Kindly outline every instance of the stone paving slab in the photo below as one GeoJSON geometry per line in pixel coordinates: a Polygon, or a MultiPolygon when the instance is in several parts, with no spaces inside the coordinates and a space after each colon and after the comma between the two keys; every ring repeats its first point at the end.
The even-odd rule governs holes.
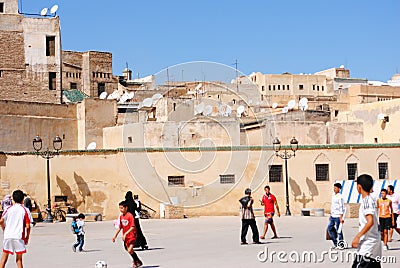
{"type": "MultiPolygon", "coordinates": [[[[295,263],[291,261],[297,255],[286,256],[287,263],[280,263],[275,254],[272,262],[270,258],[263,263],[258,260],[259,253],[268,250],[268,253],[283,251],[292,254],[301,254],[305,251],[315,251],[319,259],[322,251],[328,251],[331,245],[329,241],[325,241],[325,231],[328,221],[328,217],[307,217],[295,216],[287,217],[283,216],[275,219],[280,239],[273,240],[269,239],[272,235],[271,230],[267,235],[268,239],[264,240],[264,244],[258,245],[254,244],[240,245],[240,229],[241,225],[239,217],[202,217],[177,220],[142,220],[141,223],[151,250],[144,251],[138,250],[137,253],[144,263],[144,267],[278,267],[282,266],[287,267],[351,267],[351,262],[340,262],[342,254],[353,250],[350,249],[339,252],[331,258],[338,258],[339,262],[330,261],[329,256],[325,256],[325,261],[321,263],[295,263]]],[[[86,222],[85,252],[79,253],[74,253],[71,248],[75,238],[70,229],[69,223],[56,223],[52,224],[38,223],[32,230],[31,242],[28,246],[28,253],[24,255],[25,267],[43,268],[64,267],[69,268],[94,267],[97,260],[105,260],[110,268],[129,268],[131,263],[131,257],[124,251],[121,239],[114,243],[110,241],[116,231],[111,220],[100,222],[86,222]]],[[[389,244],[391,250],[384,252],[384,256],[392,256],[396,258],[397,264],[383,264],[382,267],[399,267],[400,259],[400,235],[394,234],[394,242],[389,244]]],[[[344,226],[344,235],[349,245],[358,229],[358,219],[347,219],[344,226]]],[[[13,256],[10,257],[7,267],[16,267],[13,256]]],[[[257,220],[259,230],[261,233],[263,220],[260,216],[257,220]]],[[[249,230],[247,241],[251,242],[251,231],[249,230]]]]}

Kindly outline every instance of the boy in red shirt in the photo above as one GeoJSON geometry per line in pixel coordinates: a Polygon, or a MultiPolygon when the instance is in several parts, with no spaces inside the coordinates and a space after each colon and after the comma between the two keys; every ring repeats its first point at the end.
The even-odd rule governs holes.
{"type": "Polygon", "coordinates": [[[275,235],[271,238],[273,239],[278,238],[273,220],[273,215],[274,217],[275,211],[274,206],[276,206],[278,217],[280,217],[279,207],[276,198],[273,194],[270,193],[270,188],[268,185],[264,187],[265,193],[262,198],[261,203],[264,207],[265,220],[264,231],[262,236],[259,238],[264,239],[268,229],[268,225],[269,223],[274,234],[275,235]]]}
{"type": "Polygon", "coordinates": [[[116,233],[112,239],[114,243],[121,229],[123,234],[122,239],[124,242],[124,246],[126,250],[131,256],[133,260],[132,268],[140,267],[143,265],[142,261],[138,257],[136,253],[133,249],[135,244],[136,238],[136,231],[134,223],[134,218],[132,214],[128,210],[128,205],[126,201],[119,202],[119,208],[121,213],[120,218],[120,225],[116,233]]]}

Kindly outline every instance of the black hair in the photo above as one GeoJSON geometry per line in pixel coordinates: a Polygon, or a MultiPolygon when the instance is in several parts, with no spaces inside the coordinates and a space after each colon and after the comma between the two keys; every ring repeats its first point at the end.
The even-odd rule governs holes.
{"type": "Polygon", "coordinates": [[[263,188],[265,189],[269,189],[270,191],[270,186],[267,185],[263,188]]]}
{"type": "Polygon", "coordinates": [[[394,186],[393,185],[389,185],[388,187],[393,193],[394,191],[394,186]]]}
{"type": "Polygon", "coordinates": [[[381,192],[385,192],[387,194],[388,193],[387,189],[381,189],[381,192]]]}
{"type": "Polygon", "coordinates": [[[16,190],[12,193],[12,197],[14,201],[14,202],[18,203],[22,203],[22,202],[24,199],[24,193],[20,190],[16,190]]]}
{"type": "Polygon", "coordinates": [[[127,207],[128,205],[126,201],[121,201],[119,204],[119,206],[127,207]]]}
{"type": "Polygon", "coordinates": [[[336,183],[335,182],[334,187],[336,187],[340,189],[342,188],[342,185],[340,183],[336,183]]]}
{"type": "Polygon", "coordinates": [[[128,191],[125,196],[125,200],[129,201],[133,201],[133,195],[131,191],[128,191]]]}
{"type": "Polygon", "coordinates": [[[85,215],[83,213],[79,213],[81,214],[78,214],[77,218],[81,219],[85,219],[85,215]]]}
{"type": "Polygon", "coordinates": [[[373,179],[370,175],[366,174],[363,174],[357,177],[357,184],[361,185],[362,189],[367,192],[370,192],[373,186],[373,179]]]}
{"type": "Polygon", "coordinates": [[[245,193],[246,195],[251,194],[251,189],[249,188],[248,187],[245,191],[245,193]]]}
{"type": "Polygon", "coordinates": [[[138,199],[138,195],[134,195],[133,197],[134,199],[138,199]]]}

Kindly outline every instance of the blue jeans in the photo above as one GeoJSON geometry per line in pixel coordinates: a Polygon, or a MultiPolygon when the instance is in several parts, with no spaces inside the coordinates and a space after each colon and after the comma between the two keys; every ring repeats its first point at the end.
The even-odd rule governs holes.
{"type": "Polygon", "coordinates": [[[84,240],[84,235],[77,235],[77,241],[74,243],[73,247],[75,248],[79,246],[78,250],[81,251],[83,250],[84,240]]]}
{"type": "Polygon", "coordinates": [[[343,234],[341,231],[338,235],[337,231],[339,227],[340,223],[340,217],[333,217],[331,215],[329,219],[328,232],[335,246],[337,246],[338,239],[340,241],[344,240],[343,239],[343,234]]]}

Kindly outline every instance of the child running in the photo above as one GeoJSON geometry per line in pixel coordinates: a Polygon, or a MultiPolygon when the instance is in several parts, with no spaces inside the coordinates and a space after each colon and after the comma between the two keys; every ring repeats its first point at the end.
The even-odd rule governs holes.
{"type": "Polygon", "coordinates": [[[144,264],[142,262],[139,258],[136,253],[133,249],[135,244],[136,236],[136,231],[134,223],[134,218],[132,214],[128,212],[128,205],[126,201],[119,202],[119,208],[121,213],[120,218],[120,225],[111,241],[114,243],[121,229],[123,234],[122,239],[124,243],[125,250],[130,254],[133,260],[132,268],[140,267],[144,264]]]}
{"type": "Polygon", "coordinates": [[[74,252],[76,252],[76,248],[79,246],[78,250],[81,252],[83,251],[84,239],[85,231],[84,233],[84,228],[85,222],[84,224],[85,215],[81,213],[77,216],[77,219],[75,220],[77,229],[76,233],[75,233],[77,237],[77,241],[73,244],[72,248],[74,252]]]}
{"type": "Polygon", "coordinates": [[[392,205],[392,202],[387,196],[388,191],[386,189],[382,189],[381,192],[381,198],[378,199],[377,203],[379,210],[379,222],[381,234],[381,239],[384,243],[383,250],[388,250],[388,233],[392,226],[394,226],[394,217],[392,205]]]}
{"type": "Polygon", "coordinates": [[[28,242],[30,234],[30,221],[27,210],[23,205],[24,195],[21,190],[15,190],[12,195],[15,204],[7,208],[4,212],[0,220],[0,224],[3,229],[4,233],[3,248],[3,252],[0,264],[0,268],[4,268],[7,262],[9,254],[13,254],[16,253],[16,262],[18,268],[23,268],[22,254],[26,253],[26,246],[28,242]]]}

